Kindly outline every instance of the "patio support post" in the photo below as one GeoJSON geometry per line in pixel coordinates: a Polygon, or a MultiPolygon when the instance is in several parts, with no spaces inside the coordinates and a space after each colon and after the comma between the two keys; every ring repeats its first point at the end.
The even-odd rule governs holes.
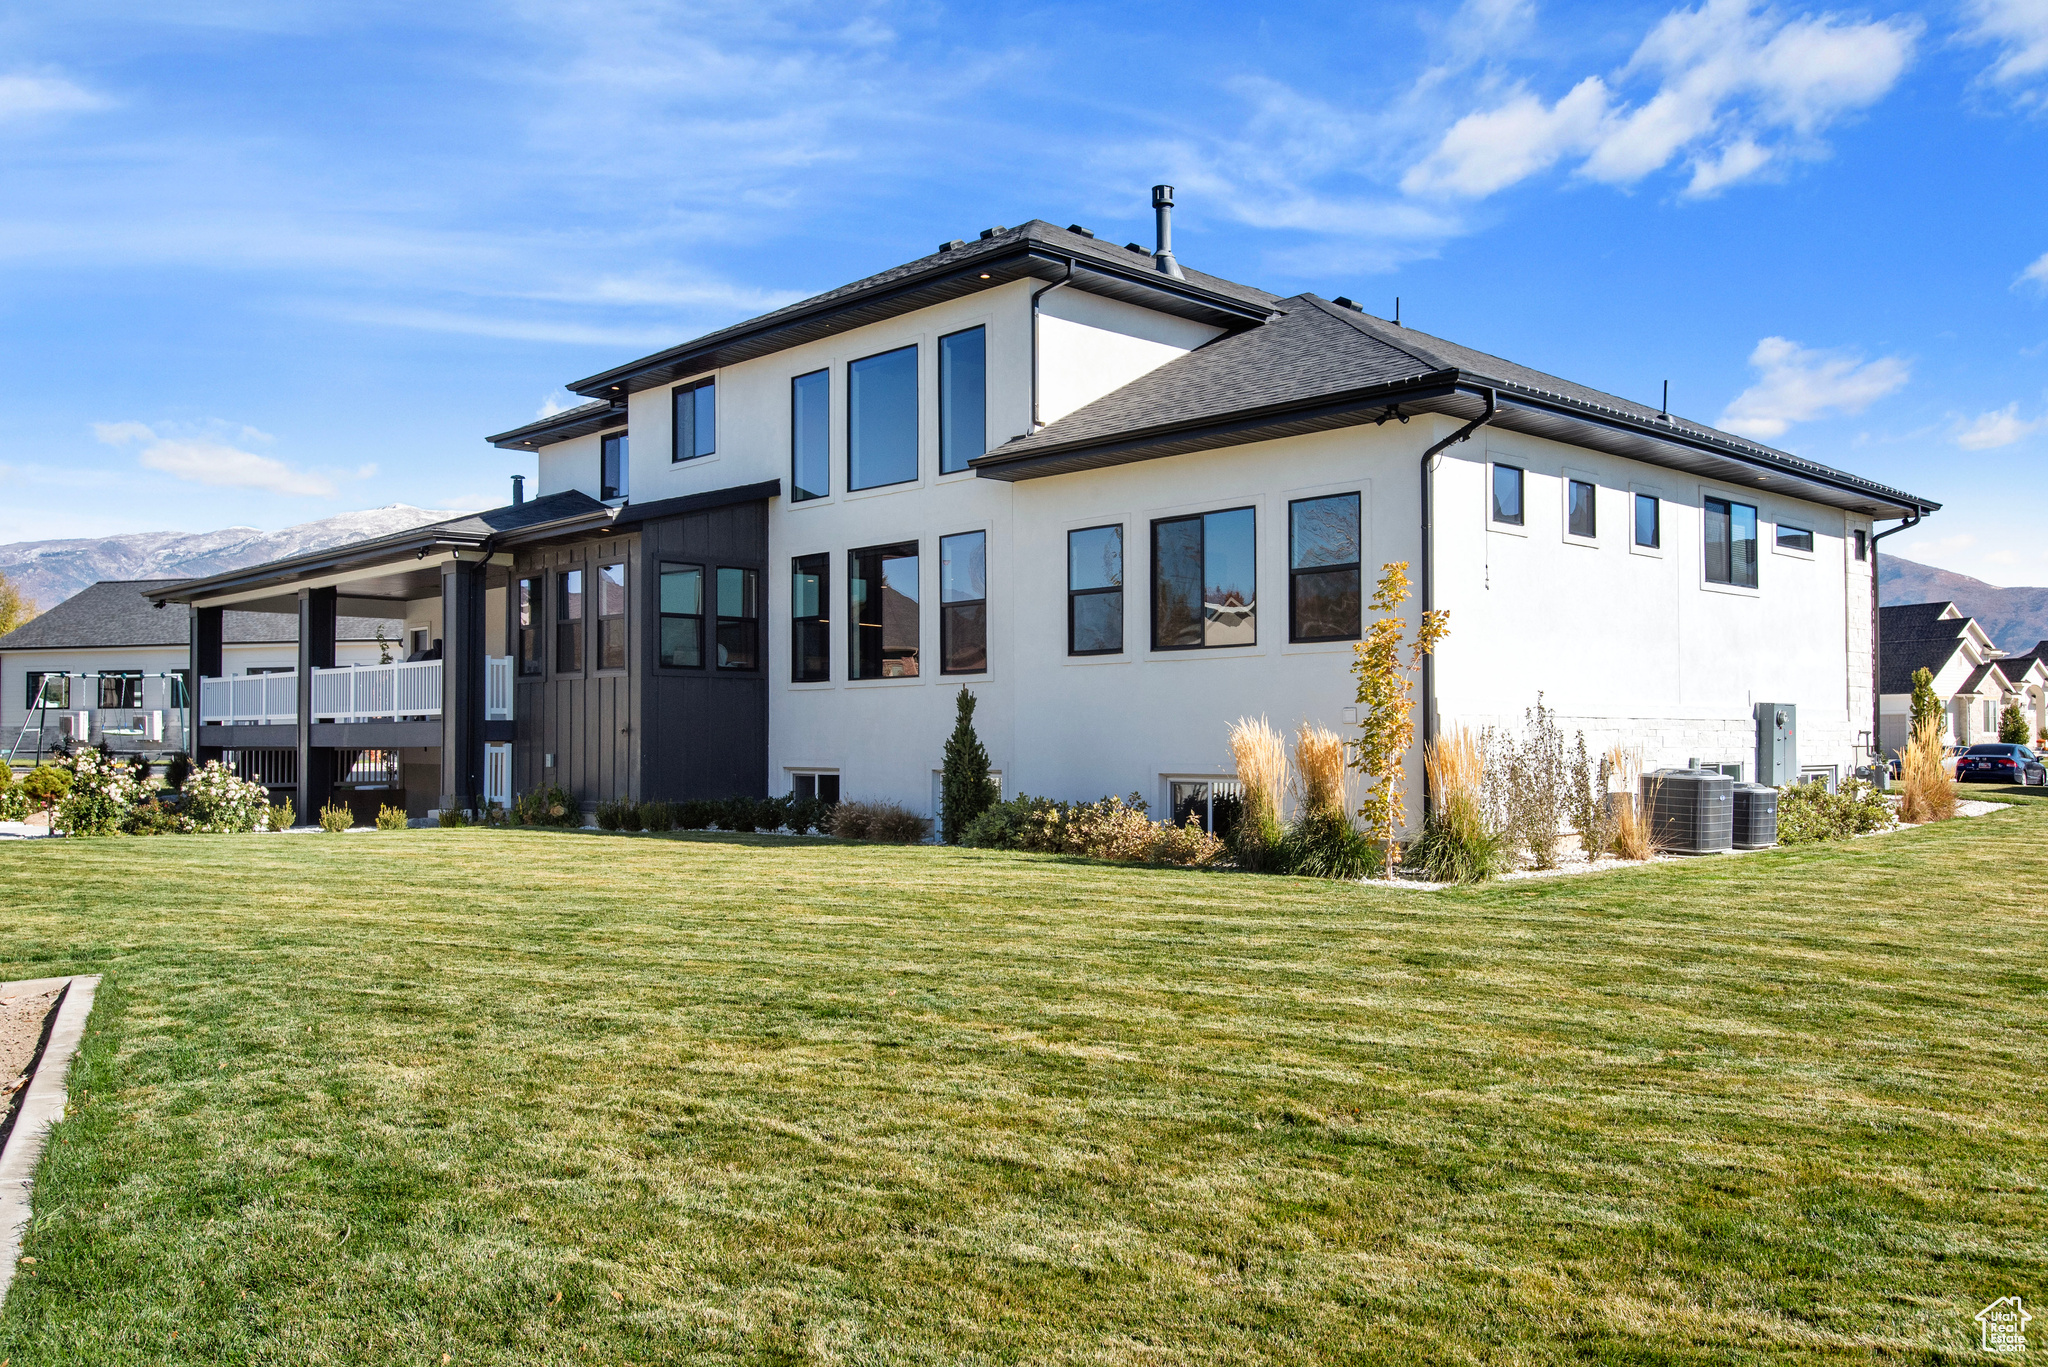
{"type": "Polygon", "coordinates": [[[301,823],[317,821],[319,809],[330,800],[332,793],[332,762],[330,753],[324,750],[316,754],[310,740],[313,717],[312,670],[334,667],[338,590],[331,587],[298,591],[297,703],[298,819],[301,823]]]}
{"type": "Polygon", "coordinates": [[[199,680],[203,677],[220,677],[223,673],[223,609],[190,606],[190,655],[188,685],[188,698],[190,702],[189,727],[185,738],[187,749],[196,765],[221,758],[221,747],[202,747],[196,742],[201,721],[199,707],[199,680]]]}
{"type": "Polygon", "coordinates": [[[442,808],[469,809],[473,795],[481,801],[485,694],[485,565],[481,556],[475,560],[452,559],[441,567],[443,644],[442,665],[442,808]]]}

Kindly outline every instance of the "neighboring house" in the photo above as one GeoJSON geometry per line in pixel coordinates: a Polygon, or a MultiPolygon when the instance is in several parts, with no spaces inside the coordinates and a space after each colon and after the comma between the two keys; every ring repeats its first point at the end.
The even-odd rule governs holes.
{"type": "MultiPolygon", "coordinates": [[[[124,752],[161,755],[184,749],[188,696],[181,676],[189,664],[190,615],[155,606],[149,596],[178,580],[99,581],[0,638],[0,757],[12,752],[23,763],[73,735],[124,752]],[[39,712],[31,708],[40,695],[47,705],[39,712]]],[[[223,667],[230,675],[293,669],[296,659],[294,622],[274,615],[234,612],[226,616],[223,667]]],[[[375,662],[380,656],[374,638],[380,626],[394,644],[400,639],[398,623],[352,618],[339,623],[339,658],[349,662],[375,662]]]]}
{"type": "Polygon", "coordinates": [[[1944,709],[1944,743],[1957,746],[1996,741],[2003,708],[2010,702],[2019,701],[2036,736],[2048,725],[2048,668],[2042,664],[2048,641],[2023,656],[2002,653],[1981,626],[1950,602],[1888,606],[1880,609],[1880,686],[1881,744],[1887,754],[1903,749],[1909,738],[1913,673],[1925,667],[1944,709]]]}
{"type": "Polygon", "coordinates": [[[1225,730],[1240,715],[1345,728],[1356,720],[1351,664],[1382,564],[1405,561],[1419,591],[1403,611],[1447,610],[1450,634],[1420,686],[1421,727],[1517,725],[1538,696],[1597,753],[1624,743],[1655,766],[1699,760],[1755,770],[1758,707],[1796,706],[1801,769],[1866,764],[1874,724],[1872,522],[1932,512],[1930,501],[1364,314],[1344,299],[1276,295],[1180,267],[1171,256],[1038,222],[1001,230],[570,385],[590,402],[490,438],[539,460],[539,497],[468,518],[173,587],[159,597],[192,607],[194,670],[219,674],[223,609],[297,615],[308,709],[292,715],[209,710],[201,746],[296,750],[306,811],[373,748],[406,746],[408,801],[452,803],[562,783],[582,801],[820,790],[895,799],[928,811],[958,686],[978,694],[977,726],[1007,789],[1078,799],[1138,790],[1158,809],[1206,809],[1204,786],[1232,777],[1225,730]],[[325,674],[327,622],[368,602],[444,616],[447,660],[366,704],[325,674]]]}

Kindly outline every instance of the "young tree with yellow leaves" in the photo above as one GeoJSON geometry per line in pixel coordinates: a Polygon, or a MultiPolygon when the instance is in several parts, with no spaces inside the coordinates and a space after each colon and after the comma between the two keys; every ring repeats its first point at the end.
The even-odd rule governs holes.
{"type": "Polygon", "coordinates": [[[1403,809],[1406,752],[1413,743],[1412,696],[1414,675],[1447,633],[1447,612],[1437,610],[1426,611],[1403,657],[1406,625],[1398,611],[1409,596],[1408,562],[1386,563],[1370,606],[1382,615],[1370,624],[1363,639],[1354,648],[1353,672],[1357,679],[1360,738],[1354,744],[1351,766],[1369,776],[1360,814],[1367,836],[1383,843],[1389,876],[1400,861],[1396,836],[1403,809]]]}

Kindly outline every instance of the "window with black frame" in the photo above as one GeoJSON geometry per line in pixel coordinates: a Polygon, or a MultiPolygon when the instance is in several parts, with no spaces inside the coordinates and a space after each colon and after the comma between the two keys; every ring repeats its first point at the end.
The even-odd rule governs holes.
{"type": "Polygon", "coordinates": [[[714,454],[716,431],[716,382],[708,379],[672,389],[672,463],[714,454]]]}
{"type": "Polygon", "coordinates": [[[916,541],[856,550],[849,552],[849,679],[907,678],[920,676],[920,556],[916,541]]]}
{"type": "Polygon", "coordinates": [[[627,498],[628,494],[629,452],[628,434],[622,432],[604,435],[601,439],[601,498],[607,500],[627,498]]]}
{"type": "Polygon", "coordinates": [[[1753,588],[1758,584],[1757,511],[1755,507],[1717,498],[1703,499],[1706,580],[1711,583],[1753,588]]]}
{"type": "Polygon", "coordinates": [[[626,624],[627,602],[626,566],[622,563],[599,566],[596,572],[598,631],[598,668],[602,670],[621,670],[627,668],[627,637],[626,624]]]}
{"type": "Polygon", "coordinates": [[[1160,651],[1256,645],[1256,558],[1254,509],[1246,507],[1153,522],[1153,648],[1160,651]]]}
{"type": "Polygon", "coordinates": [[[982,673],[987,671],[986,533],[978,531],[940,538],[940,582],[941,673],[982,673]]]}
{"type": "Polygon", "coordinates": [[[583,666],[584,571],[579,570],[557,571],[556,646],[555,672],[559,674],[581,673],[583,666]]]}
{"type": "Polygon", "coordinates": [[[760,630],[758,600],[759,571],[751,568],[718,567],[716,585],[716,664],[720,670],[754,670],[759,668],[759,640],[760,630]]]}
{"type": "Polygon", "coordinates": [[[41,708],[55,710],[67,709],[70,705],[70,679],[65,675],[37,671],[26,674],[26,706],[30,709],[41,708]]]}
{"type": "Polygon", "coordinates": [[[135,709],[141,707],[142,675],[140,671],[101,671],[98,680],[99,707],[105,709],[135,709]]]}
{"type": "Polygon", "coordinates": [[[969,461],[986,450],[985,333],[981,326],[940,337],[939,342],[939,375],[940,473],[952,473],[967,470],[969,461]]]}
{"type": "Polygon", "coordinates": [[[912,481],[918,478],[918,348],[913,345],[851,362],[848,366],[848,489],[857,490],[912,481]]]}
{"type": "Polygon", "coordinates": [[[1521,468],[1497,463],[1492,469],[1491,486],[1491,520],[1506,525],[1519,526],[1524,525],[1524,472],[1521,468]]]}
{"type": "Polygon", "coordinates": [[[1592,482],[1573,479],[1567,479],[1567,533],[1574,537],[1592,539],[1597,538],[1597,488],[1592,482]]]}
{"type": "Polygon", "coordinates": [[[1362,562],[1361,495],[1353,493],[1292,501],[1289,505],[1290,640],[1298,642],[1354,640],[1360,636],[1362,617],[1362,562]]]}
{"type": "Polygon", "coordinates": [[[792,682],[822,682],[830,680],[829,637],[829,556],[819,553],[795,558],[792,562],[791,602],[792,628],[792,682]]]}
{"type": "Polygon", "coordinates": [[[830,492],[829,448],[830,370],[820,370],[793,378],[791,384],[791,501],[804,501],[828,496],[830,492]]]}
{"type": "Polygon", "coordinates": [[[662,562],[659,568],[658,603],[659,629],[659,664],[668,668],[701,668],[704,662],[703,637],[704,572],[700,565],[662,562]]]}
{"type": "Polygon", "coordinates": [[[537,577],[521,577],[516,582],[516,624],[519,673],[523,676],[534,676],[543,673],[540,639],[541,631],[541,582],[537,577]]]}
{"type": "Polygon", "coordinates": [[[1634,545],[1648,549],[1658,549],[1661,544],[1661,502],[1655,495],[1641,492],[1634,494],[1634,545]]]}
{"type": "Polygon", "coordinates": [[[1099,655],[1123,652],[1123,527],[1119,524],[1072,530],[1068,533],[1069,588],[1069,653],[1073,655],[1099,655]]]}
{"type": "Polygon", "coordinates": [[[1778,549],[1812,553],[1815,544],[1813,532],[1809,529],[1779,524],[1775,530],[1775,543],[1778,549]]]}

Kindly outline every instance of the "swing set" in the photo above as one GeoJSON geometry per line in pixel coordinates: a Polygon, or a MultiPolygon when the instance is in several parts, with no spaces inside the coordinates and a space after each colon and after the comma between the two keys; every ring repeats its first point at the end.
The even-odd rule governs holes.
{"type": "MultiPolygon", "coordinates": [[[[122,671],[44,672],[21,729],[7,753],[6,763],[17,763],[33,732],[34,740],[32,764],[42,762],[50,712],[55,711],[61,715],[88,715],[92,709],[73,709],[69,706],[70,680],[118,680],[124,689],[134,682],[139,702],[143,680],[168,680],[169,706],[161,709],[133,708],[102,708],[98,710],[136,713],[134,726],[101,727],[101,737],[134,737],[161,742],[163,738],[161,713],[166,711],[178,713],[180,748],[188,748],[191,731],[191,696],[183,671],[150,672],[122,671]]],[[[91,743],[89,722],[82,733],[69,737],[76,746],[91,743]]]]}

